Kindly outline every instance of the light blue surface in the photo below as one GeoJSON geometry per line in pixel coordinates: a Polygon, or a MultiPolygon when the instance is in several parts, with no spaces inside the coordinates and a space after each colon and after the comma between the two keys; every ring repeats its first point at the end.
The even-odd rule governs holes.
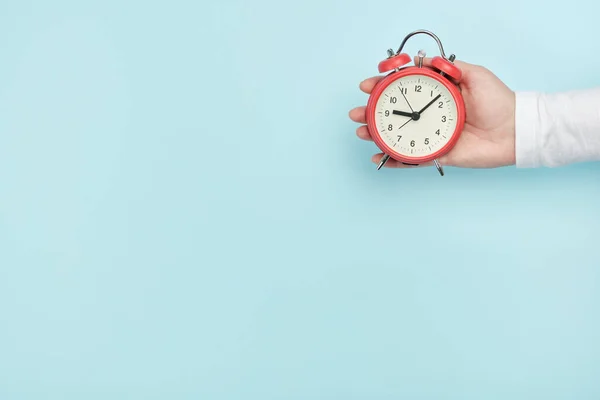
{"type": "MultiPolygon", "coordinates": [[[[84,2],[0,2],[0,400],[41,399],[595,399],[600,397],[600,257],[598,250],[600,168],[596,163],[551,170],[448,170],[443,179],[433,169],[376,171],[370,160],[375,145],[358,140],[346,112],[368,100],[358,89],[358,82],[372,75],[388,47],[397,48],[405,34],[417,28],[432,29],[460,59],[488,66],[514,90],[562,90],[599,85],[598,6],[592,0],[547,8],[547,2],[404,1],[244,1],[84,2]]],[[[413,54],[421,47],[435,55],[435,43],[416,36],[406,47],[413,54]]]]}

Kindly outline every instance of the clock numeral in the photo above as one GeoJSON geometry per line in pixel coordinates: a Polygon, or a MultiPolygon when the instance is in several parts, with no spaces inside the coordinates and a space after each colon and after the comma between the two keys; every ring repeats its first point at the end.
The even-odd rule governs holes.
{"type": "Polygon", "coordinates": [[[422,86],[420,85],[415,85],[415,92],[421,92],[422,86]]]}
{"type": "Polygon", "coordinates": [[[433,89],[430,93],[430,97],[433,97],[433,89]]]}
{"type": "Polygon", "coordinates": [[[389,110],[385,110],[385,115],[386,117],[389,116],[390,113],[389,110]]]}
{"type": "Polygon", "coordinates": [[[402,94],[407,94],[407,89],[408,88],[404,87],[400,89],[402,94]]]}
{"type": "Polygon", "coordinates": [[[395,97],[390,97],[390,103],[395,104],[397,102],[397,98],[395,97]]]}
{"type": "Polygon", "coordinates": [[[402,137],[402,135],[397,135],[398,139],[398,143],[402,137]]]}
{"type": "Polygon", "coordinates": [[[438,104],[438,108],[443,108],[443,103],[441,100],[438,104]]]}
{"type": "Polygon", "coordinates": [[[446,116],[442,116],[442,122],[446,122],[446,116]]]}
{"type": "Polygon", "coordinates": [[[415,142],[413,139],[410,143],[410,146],[413,147],[415,146],[415,142]]]}
{"type": "Polygon", "coordinates": [[[425,142],[424,140],[425,145],[428,145],[429,143],[429,138],[425,138],[425,142]]]}
{"type": "Polygon", "coordinates": [[[436,130],[435,134],[438,135],[440,135],[440,130],[438,130],[440,129],[436,130]]]}
{"type": "Polygon", "coordinates": [[[387,131],[392,131],[393,129],[393,128],[392,124],[389,124],[387,129],[389,130],[387,131]]]}

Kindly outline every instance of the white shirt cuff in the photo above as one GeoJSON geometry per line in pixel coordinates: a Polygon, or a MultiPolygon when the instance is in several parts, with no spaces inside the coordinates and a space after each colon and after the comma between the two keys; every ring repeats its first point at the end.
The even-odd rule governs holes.
{"type": "Polygon", "coordinates": [[[535,168],[541,166],[538,142],[539,134],[539,93],[535,92],[515,92],[515,159],[517,168],[535,168]]]}

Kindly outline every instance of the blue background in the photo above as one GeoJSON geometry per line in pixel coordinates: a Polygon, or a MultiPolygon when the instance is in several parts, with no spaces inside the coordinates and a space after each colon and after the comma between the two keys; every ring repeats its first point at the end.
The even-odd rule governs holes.
{"type": "MultiPolygon", "coordinates": [[[[377,73],[377,63],[413,29],[430,29],[440,36],[447,52],[491,69],[513,89],[555,91],[597,86],[600,57],[596,47],[598,6],[592,1],[571,1],[567,7],[545,7],[546,2],[344,1],[83,2],[1,1],[0,7],[0,399],[597,399],[600,395],[600,255],[598,251],[600,168],[594,162],[555,169],[447,170],[444,179],[433,169],[377,171],[369,159],[378,149],[358,139],[347,111],[367,102],[358,82],[377,73]]],[[[435,43],[426,36],[412,38],[405,49],[414,55],[420,47],[435,55],[435,43]]]]}

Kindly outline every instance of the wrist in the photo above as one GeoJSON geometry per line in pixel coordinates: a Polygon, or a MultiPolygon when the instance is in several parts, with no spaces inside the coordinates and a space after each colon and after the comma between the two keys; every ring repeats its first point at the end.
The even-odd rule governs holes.
{"type": "Polygon", "coordinates": [[[505,144],[504,158],[505,162],[505,166],[512,166],[517,163],[516,146],[516,93],[513,91],[510,92],[511,100],[511,109],[504,128],[505,136],[506,139],[505,144]]]}

